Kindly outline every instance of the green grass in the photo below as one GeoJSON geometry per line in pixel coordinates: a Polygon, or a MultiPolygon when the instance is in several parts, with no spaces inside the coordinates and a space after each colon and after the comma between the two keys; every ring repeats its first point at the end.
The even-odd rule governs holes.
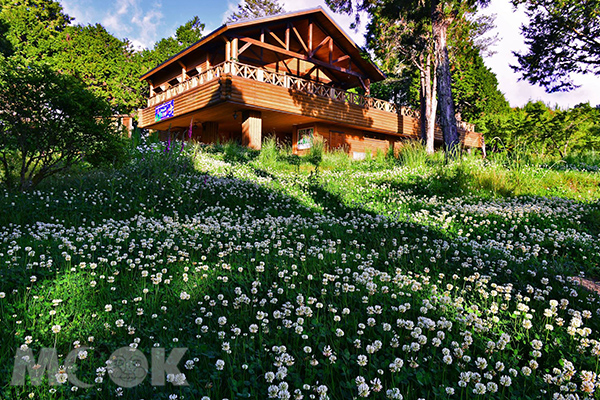
{"type": "Polygon", "coordinates": [[[270,397],[315,399],[394,398],[454,398],[529,399],[573,395],[598,398],[594,385],[600,351],[598,314],[600,297],[577,284],[573,278],[594,279],[600,276],[600,178],[589,155],[561,161],[498,157],[483,160],[475,154],[447,164],[442,155],[427,157],[419,146],[405,147],[398,157],[382,154],[357,163],[343,154],[314,151],[307,157],[298,157],[270,140],[260,153],[231,144],[195,147],[172,153],[145,144],[129,165],[117,170],[80,173],[54,179],[27,193],[0,192],[0,227],[0,392],[4,398],[181,399],[266,399],[270,397]],[[179,366],[189,385],[152,386],[150,376],[134,388],[118,388],[104,368],[110,353],[124,346],[135,347],[150,359],[152,348],[188,348],[179,366]],[[26,345],[37,358],[41,347],[56,347],[61,367],[67,354],[78,345],[90,348],[75,370],[66,371],[94,388],[74,390],[71,384],[10,386],[16,350],[26,345]]]}

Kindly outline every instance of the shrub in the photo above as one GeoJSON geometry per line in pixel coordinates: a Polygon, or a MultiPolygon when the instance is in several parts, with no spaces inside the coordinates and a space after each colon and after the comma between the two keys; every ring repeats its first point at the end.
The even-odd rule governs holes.
{"type": "Polygon", "coordinates": [[[107,102],[90,92],[77,78],[57,73],[45,66],[22,66],[2,61],[0,65],[0,159],[2,174],[2,179],[7,186],[22,190],[34,187],[44,179],[57,173],[66,170],[89,156],[100,163],[102,159],[110,159],[113,151],[119,147],[117,133],[111,126],[111,110],[107,102]]]}

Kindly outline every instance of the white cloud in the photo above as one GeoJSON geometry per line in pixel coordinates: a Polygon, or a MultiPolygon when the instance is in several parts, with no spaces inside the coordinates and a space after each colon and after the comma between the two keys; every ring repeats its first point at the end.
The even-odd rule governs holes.
{"type": "Polygon", "coordinates": [[[222,23],[225,24],[230,15],[231,15],[238,10],[238,3],[234,1],[228,1],[227,4],[227,10],[223,13],[222,18],[222,23]]]}
{"type": "Polygon", "coordinates": [[[109,31],[118,37],[123,38],[128,38],[132,43],[134,47],[139,49],[152,47],[155,41],[159,39],[158,34],[159,27],[164,17],[160,9],[162,6],[160,2],[149,4],[139,0],[116,0],[111,8],[107,10],[101,22],[109,31]]]}
{"type": "Polygon", "coordinates": [[[85,2],[74,0],[62,0],[61,3],[65,12],[70,16],[74,18],[71,24],[93,24],[98,19],[94,12],[92,8],[86,0],[85,2]]]}

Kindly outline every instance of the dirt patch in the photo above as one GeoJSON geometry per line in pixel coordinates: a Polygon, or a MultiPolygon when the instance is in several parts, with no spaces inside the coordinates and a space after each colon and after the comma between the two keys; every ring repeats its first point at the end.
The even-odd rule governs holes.
{"type": "Polygon", "coordinates": [[[588,290],[600,294],[600,282],[587,278],[577,277],[573,277],[572,280],[588,290]]]}

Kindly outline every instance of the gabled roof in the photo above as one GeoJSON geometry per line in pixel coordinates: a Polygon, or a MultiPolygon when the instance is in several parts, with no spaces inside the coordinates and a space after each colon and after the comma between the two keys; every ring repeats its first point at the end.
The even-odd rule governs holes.
{"type": "Polygon", "coordinates": [[[375,65],[362,57],[361,50],[347,34],[343,30],[320,6],[316,8],[253,19],[241,20],[234,22],[225,24],[211,32],[200,40],[167,60],[141,76],[139,80],[144,80],[149,78],[157,72],[175,63],[187,55],[210,44],[219,38],[220,36],[229,34],[233,35],[238,31],[243,31],[245,27],[251,29],[263,25],[288,20],[296,20],[305,17],[310,18],[329,34],[338,47],[343,50],[371,81],[379,81],[385,78],[385,74],[375,65]]]}

